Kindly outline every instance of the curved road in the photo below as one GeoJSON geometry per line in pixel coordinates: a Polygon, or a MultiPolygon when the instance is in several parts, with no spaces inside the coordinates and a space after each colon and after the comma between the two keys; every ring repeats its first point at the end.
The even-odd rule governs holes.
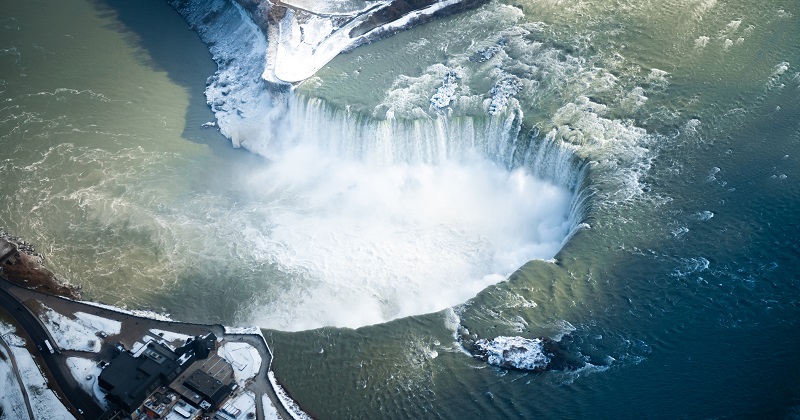
{"type": "MultiPolygon", "coordinates": [[[[49,376],[55,379],[57,388],[60,388],[60,394],[66,397],[68,401],[62,401],[67,408],[78,418],[99,419],[104,417],[105,412],[93,398],[79,387],[66,364],[66,358],[58,354],[51,354],[46,350],[38,352],[39,359],[44,361],[45,365],[42,369],[49,371],[49,376]],[[83,410],[83,415],[79,414],[78,409],[83,410]]],[[[0,280],[0,305],[11,315],[30,337],[36,345],[43,345],[44,340],[48,339],[47,333],[32,313],[20,302],[6,290],[6,280],[0,280]]]]}

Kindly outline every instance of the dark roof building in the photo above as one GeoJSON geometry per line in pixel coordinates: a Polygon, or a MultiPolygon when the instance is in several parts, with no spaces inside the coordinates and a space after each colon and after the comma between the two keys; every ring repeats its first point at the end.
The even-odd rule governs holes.
{"type": "Polygon", "coordinates": [[[168,383],[175,379],[181,372],[191,365],[194,360],[193,354],[186,357],[182,357],[163,345],[158,343],[150,342],[142,354],[136,357],[128,352],[122,352],[102,372],[98,378],[98,383],[107,393],[106,399],[129,412],[135,411],[145,400],[152,393],[160,386],[168,383]]]}
{"type": "Polygon", "coordinates": [[[214,407],[218,408],[227,398],[232,392],[232,387],[211,376],[207,373],[201,370],[197,370],[184,381],[183,385],[197,393],[201,396],[214,407]]]}
{"type": "Polygon", "coordinates": [[[202,336],[198,336],[190,338],[186,341],[185,345],[175,350],[178,355],[182,355],[185,353],[193,351],[199,361],[200,360],[205,359],[216,350],[217,340],[216,335],[210,332],[204,337],[202,336]]]}

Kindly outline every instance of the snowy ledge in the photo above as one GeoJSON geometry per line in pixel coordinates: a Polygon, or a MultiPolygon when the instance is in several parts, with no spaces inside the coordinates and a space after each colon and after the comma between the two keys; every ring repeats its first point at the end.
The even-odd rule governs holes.
{"type": "Polygon", "coordinates": [[[340,53],[348,51],[358,46],[374,41],[433,19],[484,3],[486,0],[373,0],[369,1],[337,0],[318,1],[302,0],[237,0],[271,41],[266,54],[268,58],[263,77],[267,81],[293,83],[302,81],[312,76],[340,53]]]}

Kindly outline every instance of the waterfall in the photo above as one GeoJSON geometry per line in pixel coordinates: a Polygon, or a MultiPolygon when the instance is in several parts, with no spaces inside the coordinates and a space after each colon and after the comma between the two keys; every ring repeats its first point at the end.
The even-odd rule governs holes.
{"type": "Polygon", "coordinates": [[[243,228],[244,237],[260,258],[279,268],[293,284],[278,297],[255,298],[254,318],[263,326],[295,330],[329,325],[355,327],[442,309],[465,301],[484,288],[498,282],[532,258],[551,259],[584,218],[588,200],[585,178],[587,164],[574,153],[575,147],[553,133],[542,136],[538,128],[526,128],[520,108],[511,106],[483,115],[454,115],[432,109],[429,115],[418,118],[369,115],[263,80],[268,40],[238,4],[224,0],[200,0],[173,4],[209,46],[219,70],[209,79],[206,94],[221,132],[237,147],[243,147],[270,160],[253,174],[251,182],[255,202],[265,203],[255,211],[267,220],[268,229],[243,228]],[[263,304],[272,308],[267,316],[257,308],[263,304]]]}

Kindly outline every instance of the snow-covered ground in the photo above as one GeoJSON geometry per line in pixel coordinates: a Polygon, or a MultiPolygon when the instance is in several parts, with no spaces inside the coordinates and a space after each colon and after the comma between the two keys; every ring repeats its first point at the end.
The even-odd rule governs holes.
{"type": "Polygon", "coordinates": [[[234,342],[227,343],[218,349],[218,354],[232,365],[234,376],[238,384],[241,386],[249,379],[254,377],[260,369],[262,361],[261,356],[256,348],[246,343],[234,342]]]}
{"type": "Polygon", "coordinates": [[[102,340],[95,334],[99,331],[90,324],[86,325],[80,318],[75,320],[63,315],[42,304],[44,311],[38,315],[41,321],[50,332],[59,347],[63,349],[92,352],[99,353],[102,340]]]}
{"type": "Polygon", "coordinates": [[[102,371],[93,360],[77,357],[69,357],[66,361],[72,375],[83,390],[94,397],[97,402],[106,410],[108,407],[108,403],[105,399],[105,393],[101,391],[97,379],[102,371]]]}
{"type": "Polygon", "coordinates": [[[265,420],[282,420],[277,410],[268,396],[265,393],[262,397],[262,401],[264,416],[265,420]]]}
{"type": "Polygon", "coordinates": [[[251,412],[254,419],[255,418],[256,410],[256,404],[255,393],[248,391],[241,394],[223,405],[222,409],[217,414],[217,416],[229,420],[235,420],[246,419],[251,412]]]}
{"type": "MultiPolygon", "coordinates": [[[[24,398],[18,378],[15,372],[8,352],[5,345],[0,342],[0,390],[0,410],[3,414],[2,418],[8,418],[13,419],[20,418],[26,418],[28,414],[24,398]]],[[[20,341],[19,337],[13,334],[15,330],[13,326],[5,324],[0,322],[0,340],[4,341],[8,346],[13,345],[8,341],[20,341]],[[9,336],[10,340],[5,339],[9,336]]]]}
{"type": "Polygon", "coordinates": [[[82,312],[75,312],[75,316],[79,322],[96,330],[101,331],[109,335],[115,335],[120,333],[122,323],[119,321],[113,320],[90,314],[82,312]]]}
{"type": "MultiPolygon", "coordinates": [[[[73,415],[69,412],[52,390],[47,387],[47,382],[28,350],[24,346],[26,341],[13,333],[14,327],[0,322],[0,332],[2,332],[2,338],[9,346],[17,365],[17,369],[25,387],[35,419],[52,420],[74,419],[73,415]]],[[[0,402],[3,406],[4,414],[3,418],[27,418],[28,414],[20,388],[16,378],[11,379],[7,376],[0,376],[0,385],[5,385],[0,393],[0,402]],[[17,412],[22,415],[16,416],[17,412]]],[[[0,361],[0,375],[10,372],[13,375],[9,356],[1,345],[0,350],[6,358],[0,361]]]]}

